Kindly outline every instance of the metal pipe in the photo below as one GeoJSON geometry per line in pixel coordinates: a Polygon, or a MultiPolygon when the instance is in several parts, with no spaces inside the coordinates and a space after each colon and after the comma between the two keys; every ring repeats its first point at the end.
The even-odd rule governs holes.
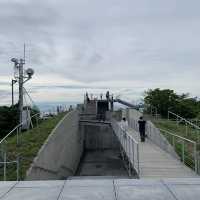
{"type": "Polygon", "coordinates": [[[197,173],[198,172],[197,163],[197,146],[195,142],[194,147],[194,154],[195,168],[195,172],[197,173]]]}
{"type": "Polygon", "coordinates": [[[17,158],[17,164],[16,162],[17,166],[16,172],[17,174],[17,181],[19,181],[19,166],[20,168],[19,163],[19,155],[17,158]]]}
{"type": "Polygon", "coordinates": [[[185,163],[185,144],[183,139],[182,142],[182,162],[185,163]]]}
{"type": "Polygon", "coordinates": [[[175,138],[173,134],[172,139],[172,143],[175,150],[175,138]]]}
{"type": "Polygon", "coordinates": [[[16,129],[17,133],[17,145],[19,145],[19,132],[18,128],[16,129]]]}
{"type": "Polygon", "coordinates": [[[6,175],[6,170],[7,166],[5,165],[7,165],[6,160],[7,162],[7,155],[5,150],[4,155],[4,180],[5,182],[7,178],[6,175]]]}
{"type": "Polygon", "coordinates": [[[137,156],[138,164],[137,162],[138,166],[138,177],[140,177],[140,171],[139,158],[139,144],[137,144],[137,156]]]}

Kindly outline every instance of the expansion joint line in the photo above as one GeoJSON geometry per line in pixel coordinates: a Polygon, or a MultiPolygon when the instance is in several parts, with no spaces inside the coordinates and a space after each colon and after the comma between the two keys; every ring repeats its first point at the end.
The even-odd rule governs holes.
{"type": "Polygon", "coordinates": [[[169,192],[174,198],[175,200],[179,200],[178,199],[176,196],[166,183],[162,180],[161,181],[161,182],[166,188],[169,192]]]}
{"type": "Polygon", "coordinates": [[[15,186],[20,182],[16,182],[8,191],[1,196],[0,195],[0,199],[3,199],[14,187],[15,189],[15,186]]]}
{"type": "Polygon", "coordinates": [[[57,200],[59,200],[62,193],[64,189],[65,185],[67,181],[66,179],[62,187],[58,196],[57,200]]]}
{"type": "Polygon", "coordinates": [[[114,196],[115,200],[118,200],[117,196],[117,192],[114,180],[113,181],[113,188],[114,196]]]}

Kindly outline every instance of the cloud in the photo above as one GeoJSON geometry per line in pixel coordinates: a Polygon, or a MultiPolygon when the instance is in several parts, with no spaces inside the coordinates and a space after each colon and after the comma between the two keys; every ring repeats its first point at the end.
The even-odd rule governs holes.
{"type": "Polygon", "coordinates": [[[45,100],[45,95],[42,94],[42,90],[47,92],[52,101],[66,98],[79,98],[85,90],[101,92],[110,89],[118,93],[116,88],[123,93],[125,98],[139,98],[145,89],[158,87],[175,89],[179,92],[189,92],[200,97],[199,88],[200,81],[198,75],[200,72],[200,62],[198,54],[200,50],[200,25],[199,27],[200,15],[199,11],[200,3],[198,0],[171,0],[167,1],[153,0],[129,0],[125,1],[113,0],[108,1],[104,0],[98,1],[66,0],[60,0],[56,1],[50,0],[43,1],[35,0],[16,0],[8,1],[2,0],[0,3],[0,24],[1,28],[0,37],[0,86],[8,91],[9,89],[2,81],[2,77],[7,77],[7,82],[10,82],[10,77],[13,73],[13,66],[9,58],[23,56],[23,43],[26,42],[26,67],[33,67],[36,73],[33,79],[27,87],[31,88],[39,93],[35,97],[37,101],[45,100]],[[59,88],[57,96],[52,93],[52,88],[59,88]],[[68,89],[72,93],[67,96],[62,94],[68,89]],[[51,88],[46,90],[50,84],[51,88]],[[126,89],[130,90],[128,93],[126,89]]]}

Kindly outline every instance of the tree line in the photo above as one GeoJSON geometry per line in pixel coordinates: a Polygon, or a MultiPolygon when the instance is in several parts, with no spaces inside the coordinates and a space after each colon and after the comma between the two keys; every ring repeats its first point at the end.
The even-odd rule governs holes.
{"type": "Polygon", "coordinates": [[[167,117],[168,113],[168,111],[171,111],[185,118],[191,119],[200,117],[200,100],[196,97],[192,97],[188,94],[190,93],[177,94],[174,90],[157,88],[155,89],[150,89],[147,91],[145,91],[144,103],[147,105],[147,111],[150,112],[151,107],[155,108],[157,109],[157,113],[164,117],[167,117]]]}
{"type": "MultiPolygon", "coordinates": [[[[15,106],[0,106],[0,138],[2,138],[6,135],[19,124],[19,117],[18,104],[13,105],[15,106]]],[[[39,112],[40,111],[36,108],[35,107],[31,108],[31,116],[39,112]]]]}

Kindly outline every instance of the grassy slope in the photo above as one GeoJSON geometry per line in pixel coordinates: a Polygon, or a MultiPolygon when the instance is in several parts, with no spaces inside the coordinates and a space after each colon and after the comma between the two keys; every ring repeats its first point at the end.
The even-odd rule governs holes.
{"type": "MultiPolygon", "coordinates": [[[[26,172],[30,166],[30,165],[37,154],[39,150],[51,132],[57,124],[64,116],[67,113],[62,113],[60,114],[47,120],[41,122],[37,127],[25,132],[21,133],[19,139],[20,144],[17,147],[16,142],[16,136],[10,137],[7,141],[7,146],[6,144],[8,155],[9,160],[16,160],[17,156],[19,156],[20,169],[19,173],[21,181],[25,178],[26,174],[26,172]]],[[[12,164],[7,166],[7,180],[15,180],[16,178],[16,165],[12,164]]],[[[2,176],[3,172],[2,167],[1,168],[0,177],[3,178],[2,176]]]]}
{"type": "MultiPolygon", "coordinates": [[[[200,140],[200,131],[198,131],[188,126],[186,132],[186,126],[183,124],[177,124],[176,121],[169,121],[166,119],[159,119],[157,120],[152,120],[152,121],[156,126],[156,127],[164,130],[168,130],[170,132],[186,138],[197,142],[197,150],[199,150],[200,148],[199,142],[200,140]]],[[[186,165],[187,165],[192,168],[194,168],[193,151],[193,146],[188,143],[185,143],[185,159],[186,165]]],[[[175,149],[178,154],[181,158],[182,152],[182,145],[180,140],[176,139],[175,140],[175,149]]],[[[164,135],[173,146],[172,138],[170,137],[169,137],[163,133],[164,135]]],[[[161,132],[162,134],[162,131],[161,132]]]]}
{"type": "Polygon", "coordinates": [[[177,124],[176,121],[169,121],[166,119],[160,119],[156,120],[153,120],[153,122],[158,128],[170,131],[173,133],[189,139],[195,141],[199,142],[198,141],[198,135],[200,135],[200,131],[198,131],[194,129],[193,128],[188,126],[186,132],[186,126],[182,124],[177,124]]]}

